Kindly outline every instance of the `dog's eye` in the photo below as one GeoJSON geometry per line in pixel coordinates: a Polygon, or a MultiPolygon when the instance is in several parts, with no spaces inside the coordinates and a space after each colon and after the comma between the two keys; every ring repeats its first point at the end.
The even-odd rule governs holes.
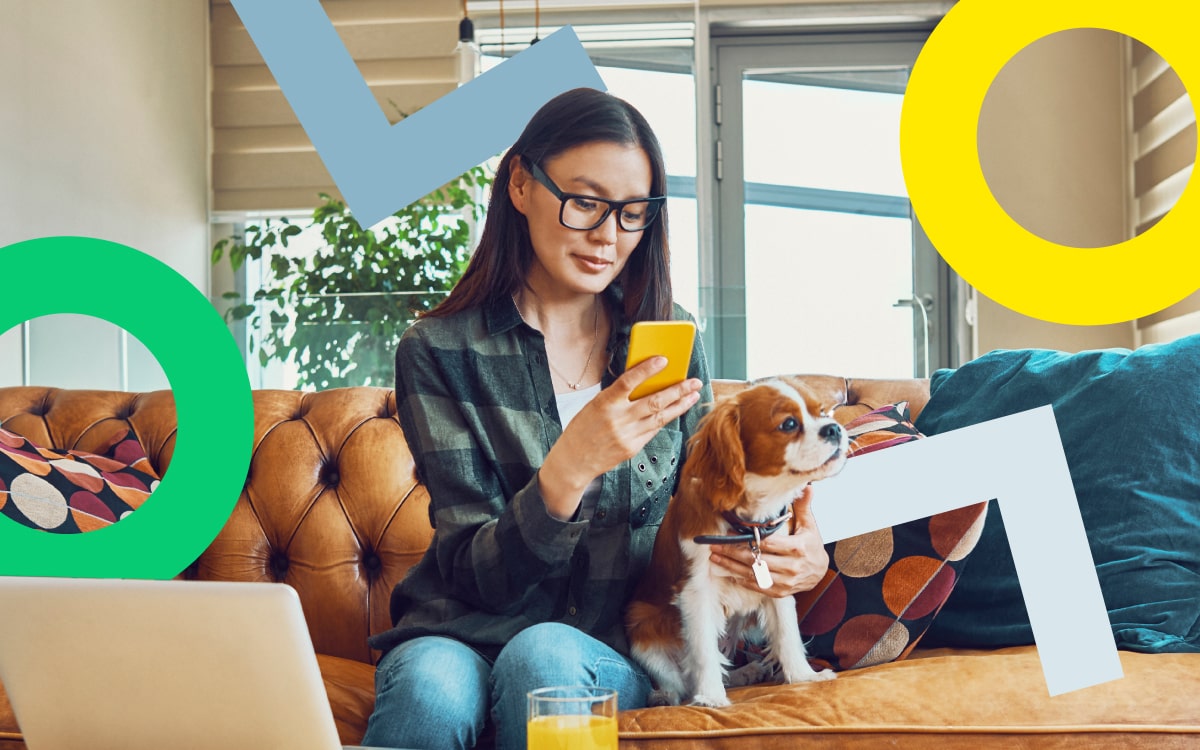
{"type": "Polygon", "coordinates": [[[796,418],[788,416],[781,424],[778,429],[783,432],[787,433],[796,432],[800,427],[800,423],[796,418]]]}

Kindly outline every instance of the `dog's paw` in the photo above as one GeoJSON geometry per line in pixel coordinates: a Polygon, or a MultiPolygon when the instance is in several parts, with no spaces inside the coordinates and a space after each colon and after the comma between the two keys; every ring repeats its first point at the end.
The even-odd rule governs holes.
{"type": "Polygon", "coordinates": [[[815,682],[832,680],[837,677],[837,673],[830,669],[825,669],[818,671],[808,671],[792,677],[789,677],[787,681],[792,684],[806,682],[815,682]]]}
{"type": "Polygon", "coordinates": [[[726,694],[722,693],[718,695],[709,695],[699,694],[693,697],[689,705],[704,707],[718,708],[730,706],[731,704],[726,694]]]}
{"type": "Polygon", "coordinates": [[[648,698],[648,707],[677,706],[680,702],[680,696],[673,691],[661,689],[653,689],[648,698]]]}
{"type": "Polygon", "coordinates": [[[728,687],[741,687],[760,683],[770,680],[774,674],[774,665],[763,660],[748,663],[728,673],[726,677],[725,682],[728,687]]]}

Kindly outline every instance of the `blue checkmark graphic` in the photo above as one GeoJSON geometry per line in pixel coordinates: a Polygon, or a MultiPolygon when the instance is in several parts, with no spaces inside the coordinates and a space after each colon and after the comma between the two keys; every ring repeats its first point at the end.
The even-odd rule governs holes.
{"type": "Polygon", "coordinates": [[[576,87],[606,88],[571,27],[566,27],[394,125],[388,121],[318,0],[232,0],[233,6],[353,213],[362,226],[371,226],[511,145],[535,111],[555,95],[576,87]]]}

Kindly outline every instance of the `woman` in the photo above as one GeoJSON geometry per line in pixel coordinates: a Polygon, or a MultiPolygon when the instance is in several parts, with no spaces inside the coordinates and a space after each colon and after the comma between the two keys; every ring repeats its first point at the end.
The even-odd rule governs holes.
{"type": "MultiPolygon", "coordinates": [[[[636,321],[688,317],[672,302],[665,202],[666,177],[660,146],[645,120],[630,104],[599,91],[579,89],[557,96],[538,111],[499,165],[480,243],[464,276],[443,303],[405,332],[397,351],[397,407],[419,476],[429,490],[435,536],[426,554],[392,593],[393,629],[371,638],[372,647],[385,651],[376,673],[376,704],[363,744],[407,748],[472,747],[491,718],[499,749],[525,748],[526,692],[549,685],[596,685],[617,689],[621,710],[644,706],[651,683],[628,657],[621,614],[628,595],[647,564],[656,531],[677,480],[687,440],[712,396],[701,341],[696,339],[687,381],[632,402],[628,397],[633,388],[666,364],[657,357],[624,371],[630,327],[636,321]]],[[[784,577],[798,588],[815,586],[828,563],[814,533],[799,538],[784,577]]],[[[724,565],[749,569],[747,561],[723,557],[724,565]]]]}

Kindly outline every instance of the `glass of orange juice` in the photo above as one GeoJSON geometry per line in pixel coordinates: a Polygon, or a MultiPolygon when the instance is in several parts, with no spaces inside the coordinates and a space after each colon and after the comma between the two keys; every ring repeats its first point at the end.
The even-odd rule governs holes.
{"type": "Polygon", "coordinates": [[[527,731],[527,750],[618,750],[617,714],[617,694],[615,690],[593,687],[549,687],[530,691],[527,731]]]}

